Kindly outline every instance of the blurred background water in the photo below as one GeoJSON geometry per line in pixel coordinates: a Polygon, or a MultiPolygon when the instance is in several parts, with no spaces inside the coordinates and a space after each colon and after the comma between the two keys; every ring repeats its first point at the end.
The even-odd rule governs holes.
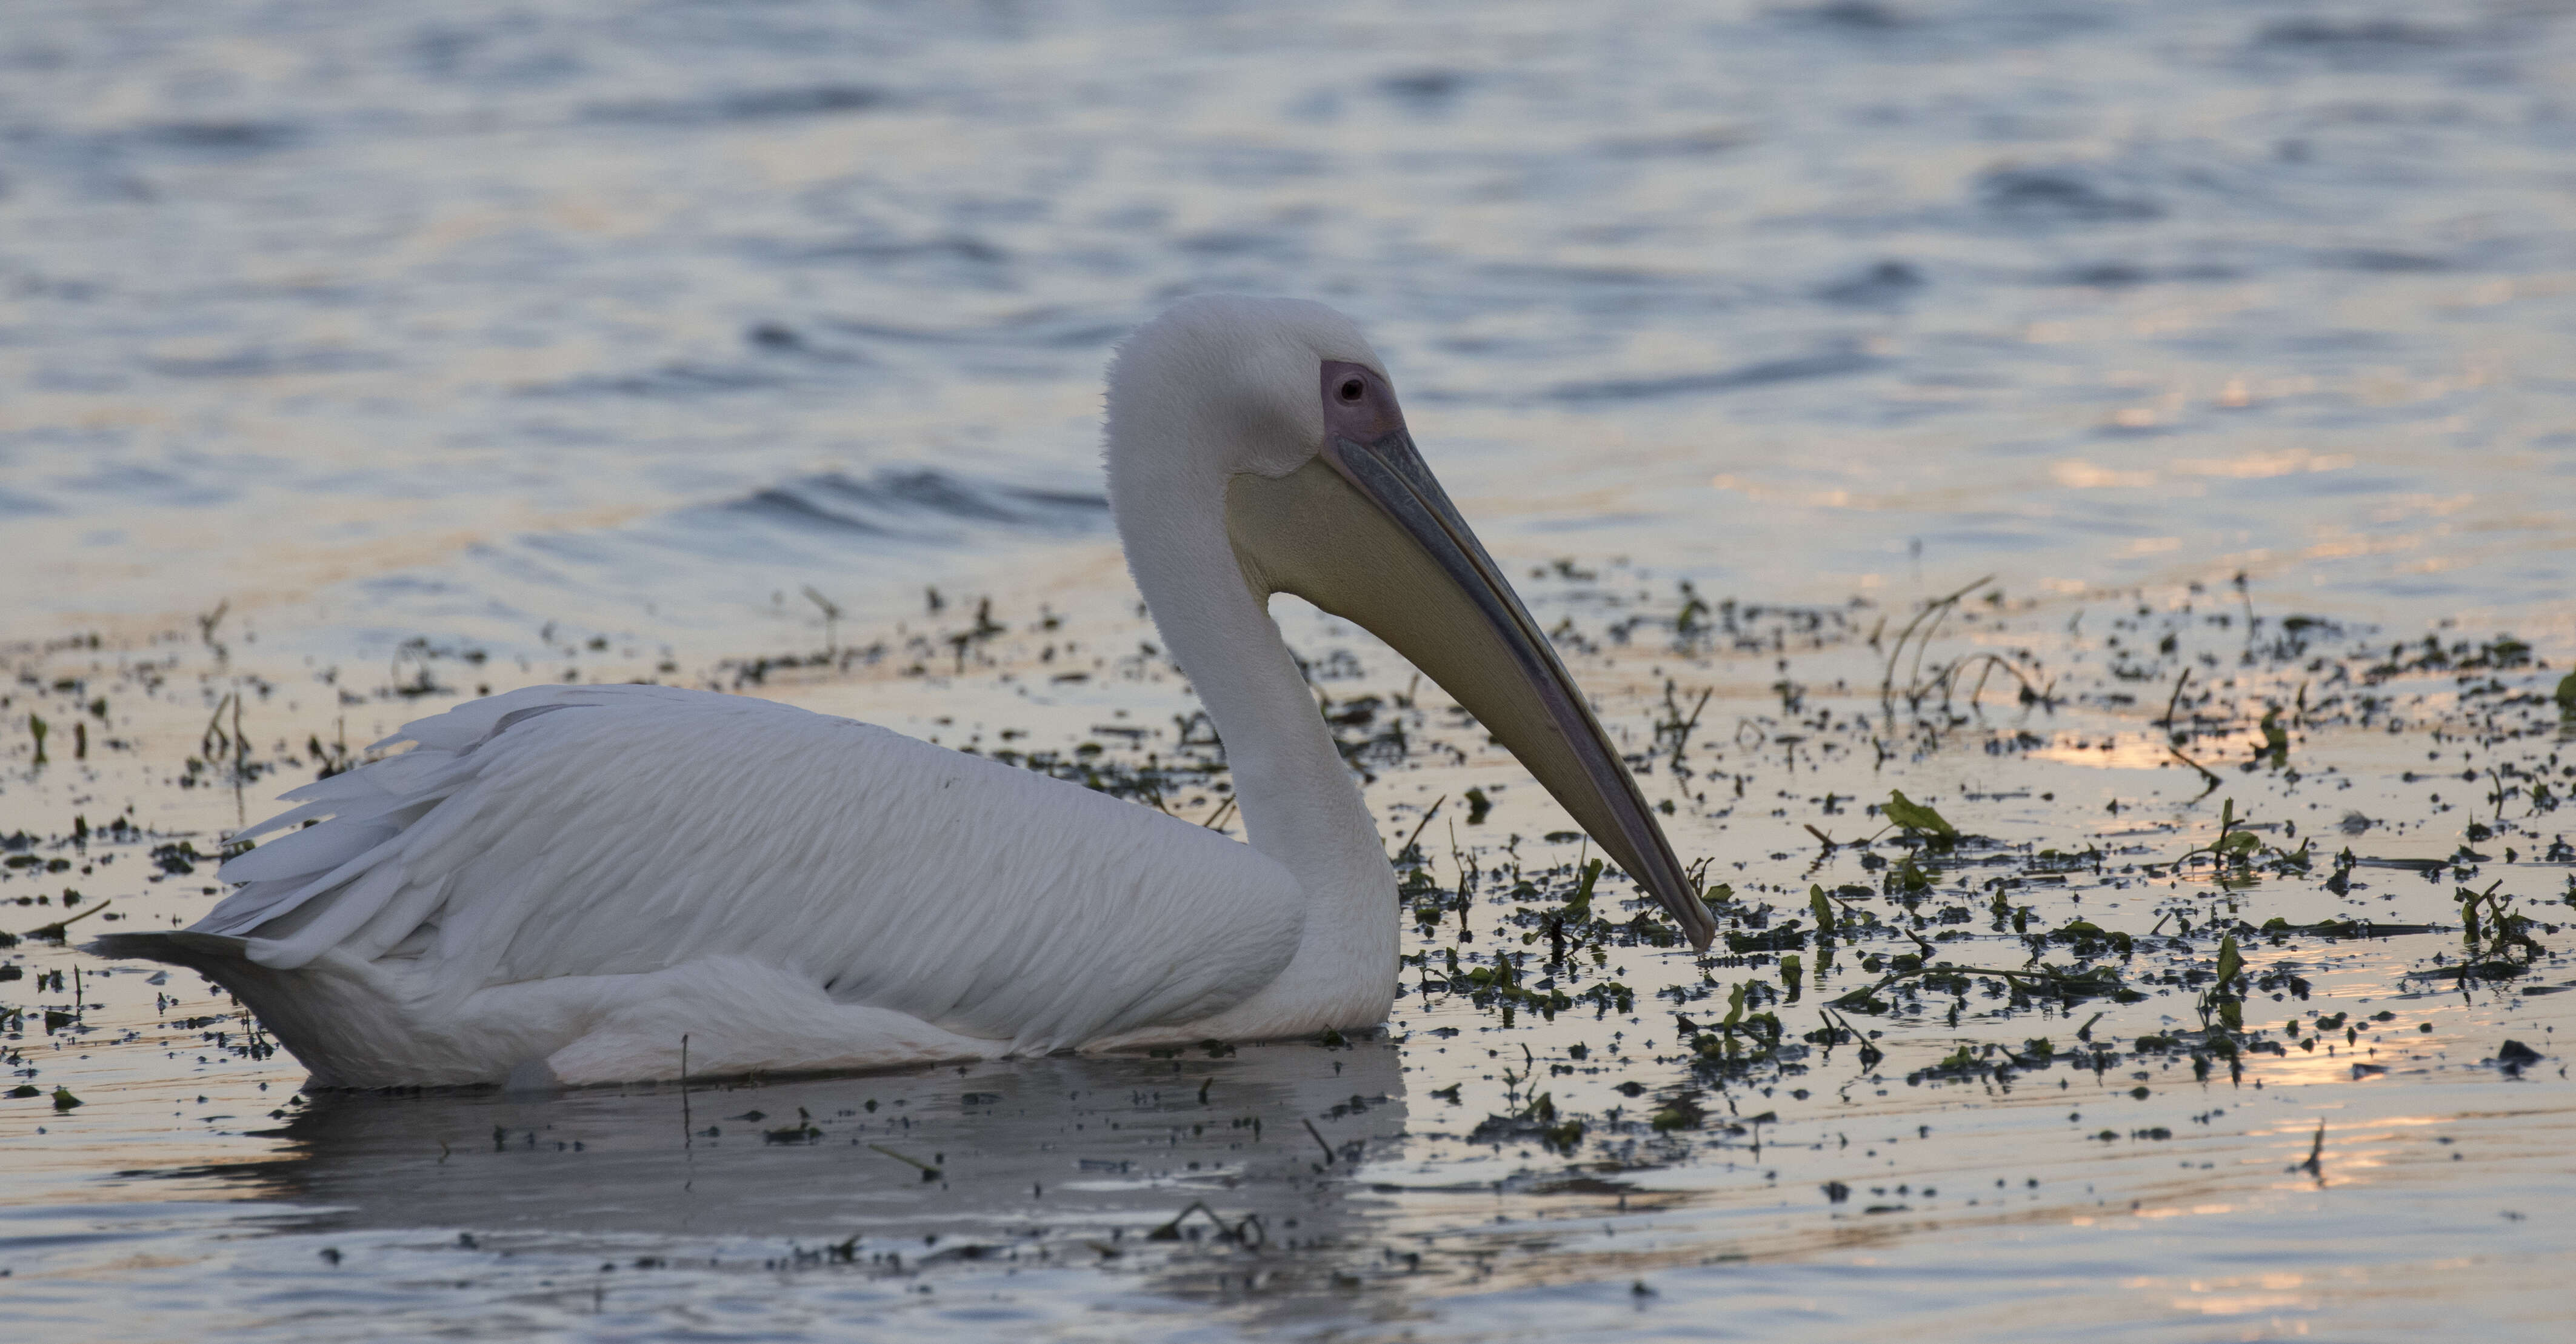
{"type": "MultiPolygon", "coordinates": [[[[1100,371],[1120,335],[1180,295],[1220,289],[1316,297],[1358,317],[1389,362],[1425,452],[1498,555],[1631,570],[1758,602],[1906,604],[1989,572],[2016,598],[2247,584],[2259,602],[2391,630],[2513,631],[2559,657],[2576,637],[2576,3],[1840,0],[1829,3],[751,3],[93,3],[0,17],[0,634],[13,654],[87,631],[124,650],[221,608],[267,660],[381,658],[406,639],[534,657],[597,636],[690,661],[821,644],[811,584],[855,631],[921,611],[924,588],[1109,605],[1124,596],[1096,473],[1100,371]]],[[[1079,1116],[1178,1129],[1147,1062],[1051,1061],[902,1084],[961,1154],[954,1209],[905,1202],[915,1173],[857,1149],[828,1185],[746,1154],[673,1149],[668,1096],[591,1094],[542,1110],[487,1096],[264,1113],[301,1075],[290,1063],[104,1049],[45,1061],[94,1099],[78,1120],[8,1112],[17,1152],[54,1154],[0,1183],[1,1298],[59,1339],[197,1332],[719,1338],[919,1332],[1181,1339],[1229,1329],[1361,1339],[1626,1336],[1900,1338],[2436,1336],[2469,1314],[2493,1337],[2554,1338],[2569,1110],[2494,1070],[2366,1093],[2332,1060],[2338,1125],[2380,1126],[2326,1183],[2272,1175],[2306,1152],[2311,1114],[2238,1090],[2220,1170],[2034,1141],[2056,1099],[1818,1098],[1788,1154],[1725,1148],[1660,1174],[1662,1223],[1623,1186],[1555,1185],[1512,1244],[1557,1253],[1550,1216],[1617,1229],[1495,1279],[1492,1250],[1456,1251],[1453,1304],[1343,1296],[1345,1262],[1258,1300],[1214,1271],[949,1263],[945,1279],[819,1274],[840,1231],[1009,1239],[1079,1116]],[[1902,1140],[1931,1105],[1958,1146],[1929,1159],[1952,1195],[2047,1177],[2046,1214],[1945,1207],[1955,1230],[1786,1210],[1866,1144],[1902,1140]],[[577,1171],[466,1165],[552,1128],[620,1158],[577,1171]]],[[[1402,1056],[1287,1050],[1228,1062],[1277,1132],[1353,1087],[1370,1140],[1452,1121],[1432,1082],[1496,1088],[1423,1035],[1402,1056]]],[[[1273,1221],[1397,1243],[1490,1221],[1507,1184],[1454,1152],[1357,1182],[1258,1187],[1273,1221]]],[[[1217,1184],[1144,1159],[1071,1175],[1072,1219],[1139,1235],[1217,1184]]],[[[834,1127],[893,1135],[892,1083],[846,1080],[796,1093],[834,1127]]],[[[829,707],[920,727],[965,688],[832,690],[829,707]]],[[[12,782],[10,825],[53,826],[106,785],[12,782]]],[[[208,1006],[92,972],[135,1030],[208,1006]]],[[[2033,802],[2029,761],[2000,786],[2031,826],[2128,825],[2033,802]]],[[[238,825],[239,797],[205,790],[155,825],[238,825]]],[[[169,776],[199,730],[192,716],[137,765],[169,776]]],[[[2400,991],[2387,962],[2349,968],[2339,993],[2400,991]]],[[[2563,1000],[2505,998],[2478,1031],[2563,1000]]]]}
{"type": "Polygon", "coordinates": [[[13,631],[147,627],[227,601],[317,645],[444,633],[527,647],[543,624],[737,641],[806,581],[858,612],[912,602],[924,577],[1104,540],[1095,469],[1099,371],[1118,334],[1182,293],[1223,289],[1315,296],[1357,315],[1393,365],[1425,444],[1498,550],[1528,556],[1626,556],[1736,592],[1822,601],[1977,567],[2022,590],[2252,574],[2303,604],[2375,617],[2530,612],[2566,591],[2576,467],[2569,388],[2576,32],[2559,5],[1862,3],[1810,5],[646,4],[96,4],[17,11],[0,37],[0,624],[13,631]]]}

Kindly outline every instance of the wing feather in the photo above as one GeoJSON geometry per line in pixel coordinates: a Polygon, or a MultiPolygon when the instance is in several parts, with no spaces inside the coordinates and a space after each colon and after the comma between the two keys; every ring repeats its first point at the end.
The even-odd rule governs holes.
{"type": "Polygon", "coordinates": [[[841,1002],[896,1009],[949,1030],[1038,1050],[1224,1010],[1274,977],[1295,951],[1305,903],[1285,868],[1232,840],[1106,795],[857,723],[753,699],[657,687],[536,687],[472,703],[404,727],[411,750],[288,794],[302,805],[252,829],[258,833],[328,817],[230,861],[221,875],[246,884],[195,928],[244,938],[250,958],[273,969],[300,966],[336,949],[409,975],[423,1002],[451,1001],[500,984],[657,971],[705,957],[748,957],[810,980],[841,1002]]]}

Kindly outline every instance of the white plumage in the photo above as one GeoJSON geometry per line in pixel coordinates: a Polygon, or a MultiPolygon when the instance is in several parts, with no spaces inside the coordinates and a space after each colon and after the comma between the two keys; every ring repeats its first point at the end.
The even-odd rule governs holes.
{"type": "MultiPolygon", "coordinates": [[[[326,1086],[459,1084],[532,1077],[576,1083],[652,1078],[691,1073],[843,1069],[1204,1039],[1277,1037],[1378,1022],[1392,1002],[1397,917],[1393,877],[1366,809],[1264,607],[1270,591],[1300,591],[1329,607],[1344,589],[1374,629],[1409,572],[1434,591],[1483,558],[1463,526],[1407,514],[1437,486],[1391,487],[1338,465],[1361,450],[1342,422],[1404,438],[1381,367],[1347,320],[1310,303],[1202,298],[1149,325],[1125,346],[1111,378],[1108,463],[1113,503],[1140,590],[1225,741],[1249,843],[1069,784],[853,722],[753,699],[655,686],[541,686],[475,701],[403,728],[410,750],[284,795],[300,805],[242,833],[278,836],[223,867],[241,888],[190,930],[109,936],[96,949],[197,965],[238,994],[326,1086]],[[1319,559],[1301,539],[1332,536],[1319,559]]],[[[1599,733],[1542,644],[1531,654],[1517,601],[1471,574],[1457,593],[1429,592],[1439,639],[1410,654],[1447,685],[1529,682],[1554,699],[1468,701],[1670,906],[1669,848],[1625,830],[1644,807],[1609,755],[1624,801],[1604,791],[1599,733]]]]}
{"type": "Polygon", "coordinates": [[[859,723],[758,700],[651,686],[529,687],[407,725],[412,751],[287,794],[304,805],[256,829],[331,816],[230,861],[222,876],[247,884],[189,931],[200,939],[237,939],[244,966],[232,972],[265,1021],[330,1083],[489,1081],[534,1058],[568,1081],[604,1081],[676,1072],[682,1033],[691,1035],[692,1071],[858,1067],[1054,1049],[1231,1008],[1282,968],[1297,945],[1300,894],[1288,872],[1242,844],[1101,794],[859,723]]]}

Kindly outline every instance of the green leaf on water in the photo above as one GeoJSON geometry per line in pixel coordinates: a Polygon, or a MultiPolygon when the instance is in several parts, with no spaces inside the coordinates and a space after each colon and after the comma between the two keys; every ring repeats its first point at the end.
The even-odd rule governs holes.
{"type": "Polygon", "coordinates": [[[1943,843],[1954,842],[1959,834],[1955,827],[1929,806],[1912,802],[1899,790],[1892,790],[1889,801],[1882,805],[1882,812],[1896,825],[1910,834],[1934,837],[1943,843]]]}
{"type": "Polygon", "coordinates": [[[2219,984],[2224,985],[2243,969],[2242,957],[2233,934],[2231,933],[2224,937],[2219,951],[2216,970],[2219,984]]]}
{"type": "Polygon", "coordinates": [[[83,1100],[75,1096],[65,1087],[57,1086],[52,1095],[53,1105],[58,1112],[67,1111],[85,1104],[83,1100]]]}
{"type": "Polygon", "coordinates": [[[1837,930],[1834,905],[1820,884],[1811,884],[1811,910],[1815,916],[1819,937],[1833,937],[1837,930]]]}
{"type": "Polygon", "coordinates": [[[2572,671],[2557,684],[2554,694],[2554,699],[2563,712],[2576,713],[2576,671],[2572,671]]]}
{"type": "Polygon", "coordinates": [[[1576,890],[1567,902],[1563,916],[1574,922],[1590,918],[1590,904],[1597,880],[1603,868],[1602,860],[1595,859],[1587,862],[1581,874],[1576,890]]]}

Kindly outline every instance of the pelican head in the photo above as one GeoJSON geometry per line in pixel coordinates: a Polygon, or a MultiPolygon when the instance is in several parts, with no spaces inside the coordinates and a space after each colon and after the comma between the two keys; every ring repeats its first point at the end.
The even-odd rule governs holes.
{"type": "Polygon", "coordinates": [[[1132,569],[1185,669],[1205,690],[1220,641],[1189,638],[1194,626],[1221,624],[1221,602],[1205,572],[1226,562],[1256,603],[1287,592],[1371,631],[1438,683],[1507,747],[1609,855],[1704,949],[1715,926],[1625,766],[1560,659],[1418,453],[1384,365],[1349,319],[1317,303],[1210,295],[1183,302],[1130,337],[1110,373],[1108,412],[1110,490],[1132,569]]]}

